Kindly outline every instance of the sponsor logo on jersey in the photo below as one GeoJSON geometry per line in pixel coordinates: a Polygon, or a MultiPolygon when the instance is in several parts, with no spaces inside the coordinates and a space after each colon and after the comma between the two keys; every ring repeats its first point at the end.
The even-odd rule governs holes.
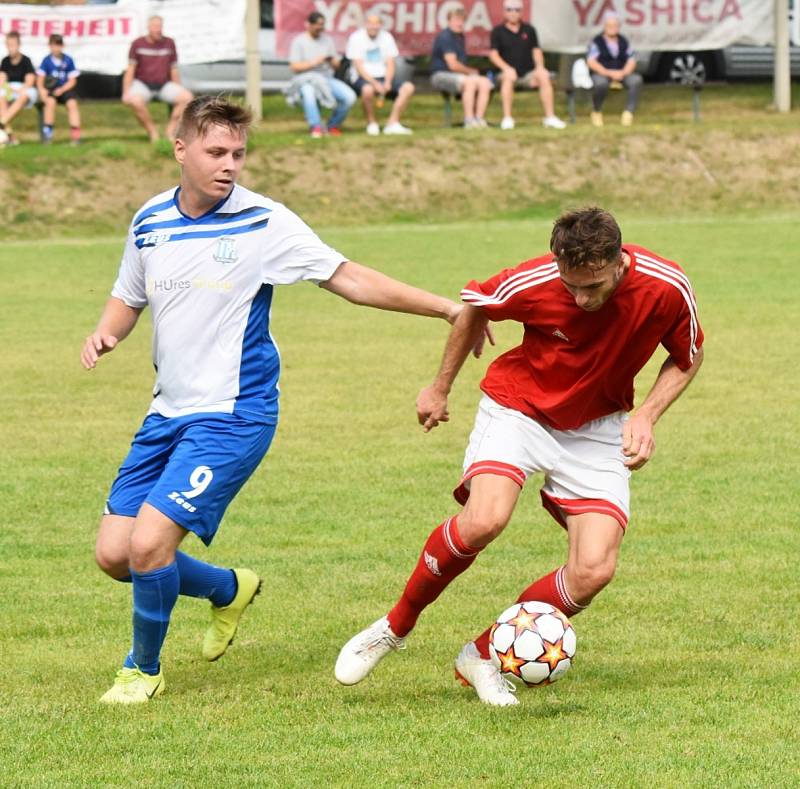
{"type": "Polygon", "coordinates": [[[570,342],[570,340],[561,330],[557,328],[551,335],[566,342],[570,342]]]}
{"type": "Polygon", "coordinates": [[[215,252],[213,256],[214,260],[221,263],[234,263],[238,258],[238,254],[236,248],[236,239],[224,236],[218,239],[215,252]]]}
{"type": "Polygon", "coordinates": [[[428,568],[433,574],[437,576],[441,576],[442,574],[439,568],[437,559],[425,550],[424,552],[424,560],[428,568]]]}
{"type": "Polygon", "coordinates": [[[233,282],[229,280],[211,280],[202,278],[188,279],[176,279],[172,278],[158,279],[147,277],[146,286],[146,293],[148,297],[158,293],[166,293],[194,289],[221,291],[227,292],[233,289],[233,282]]]}
{"type": "Polygon", "coordinates": [[[166,233],[162,231],[152,231],[143,235],[143,236],[139,241],[140,247],[155,247],[160,245],[169,241],[171,237],[171,233],[166,233]]]}

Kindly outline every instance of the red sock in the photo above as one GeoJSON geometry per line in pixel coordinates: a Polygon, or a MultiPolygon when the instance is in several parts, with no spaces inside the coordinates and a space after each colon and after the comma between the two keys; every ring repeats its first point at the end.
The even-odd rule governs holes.
{"type": "Polygon", "coordinates": [[[457,528],[457,517],[454,516],[433,530],[426,542],[418,562],[406,585],[403,595],[388,615],[389,624],[396,635],[404,636],[412,630],[423,609],[435,601],[448,584],[470,566],[481,549],[468,546],[462,541],[457,528]]]}
{"type": "MultiPolygon", "coordinates": [[[[565,567],[563,566],[537,580],[524,590],[518,598],[516,602],[522,602],[535,600],[551,604],[560,610],[569,617],[575,616],[588,606],[577,605],[568,592],[563,578],[565,567]]],[[[489,649],[490,627],[473,641],[484,660],[490,657],[489,649]]]]}

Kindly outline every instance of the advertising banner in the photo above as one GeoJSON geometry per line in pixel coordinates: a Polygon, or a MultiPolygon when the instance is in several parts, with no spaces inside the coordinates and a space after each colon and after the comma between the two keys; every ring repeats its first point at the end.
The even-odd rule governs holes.
{"type": "MultiPolygon", "coordinates": [[[[603,14],[610,11],[620,15],[623,31],[637,49],[656,51],[718,49],[735,42],[765,44],[773,41],[772,0],[524,0],[524,18],[534,23],[544,50],[561,52],[584,52],[590,40],[601,30],[603,14]]],[[[349,0],[275,0],[278,57],[285,57],[293,37],[302,32],[309,12],[318,11],[326,17],[326,30],[334,39],[339,50],[343,51],[349,34],[364,24],[365,13],[371,10],[381,15],[386,29],[394,34],[402,55],[426,55],[430,53],[434,37],[446,26],[448,10],[460,5],[466,9],[465,35],[469,54],[484,54],[488,51],[490,30],[503,20],[503,0],[349,0]]]]}
{"type": "Polygon", "coordinates": [[[69,5],[49,6],[0,3],[0,35],[16,29],[20,34],[22,52],[30,57],[36,67],[48,53],[47,41],[51,34],[62,34],[65,42],[65,51],[73,57],[79,70],[107,74],[121,74],[127,66],[129,46],[134,39],[146,33],[147,18],[155,13],[164,18],[164,34],[175,39],[180,62],[185,64],[244,59],[244,23],[246,0],[170,0],[166,2],[138,2],[134,0],[123,0],[117,3],[106,5],[69,5]]]}

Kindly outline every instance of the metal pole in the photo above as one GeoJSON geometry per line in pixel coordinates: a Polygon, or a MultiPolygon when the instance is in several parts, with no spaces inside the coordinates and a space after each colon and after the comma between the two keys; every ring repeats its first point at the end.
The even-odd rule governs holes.
{"type": "Polygon", "coordinates": [[[247,0],[245,23],[246,33],[246,92],[245,96],[246,102],[253,114],[254,122],[259,122],[262,118],[261,69],[261,55],[259,49],[260,9],[259,0],[247,0]]]}
{"type": "Polygon", "coordinates": [[[789,112],[791,107],[791,82],[789,36],[789,13],[788,0],[775,0],[774,5],[775,52],[774,75],[774,102],[776,109],[780,112],[789,112]]]}

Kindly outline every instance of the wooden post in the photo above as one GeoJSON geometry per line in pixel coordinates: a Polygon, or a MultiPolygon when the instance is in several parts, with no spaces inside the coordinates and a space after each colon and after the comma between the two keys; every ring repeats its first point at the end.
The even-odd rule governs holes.
{"type": "Polygon", "coordinates": [[[260,10],[259,0],[247,0],[245,23],[246,35],[246,92],[245,96],[246,102],[252,113],[255,123],[261,122],[262,116],[261,71],[261,56],[259,48],[260,10]]]}

